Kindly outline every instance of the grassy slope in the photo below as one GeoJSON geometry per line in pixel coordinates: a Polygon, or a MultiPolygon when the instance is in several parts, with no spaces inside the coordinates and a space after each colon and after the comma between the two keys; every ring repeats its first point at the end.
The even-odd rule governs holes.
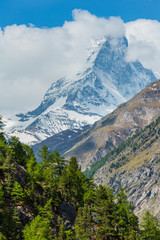
{"type": "Polygon", "coordinates": [[[88,177],[92,177],[96,172],[96,171],[102,167],[107,163],[109,163],[108,167],[108,171],[111,172],[114,170],[121,168],[126,169],[124,168],[131,169],[135,165],[142,164],[148,159],[153,157],[158,149],[159,148],[160,136],[160,117],[158,117],[155,121],[150,124],[136,134],[131,137],[126,141],[122,143],[116,148],[112,150],[104,157],[99,161],[92,164],[91,167],[84,172],[88,177]]]}

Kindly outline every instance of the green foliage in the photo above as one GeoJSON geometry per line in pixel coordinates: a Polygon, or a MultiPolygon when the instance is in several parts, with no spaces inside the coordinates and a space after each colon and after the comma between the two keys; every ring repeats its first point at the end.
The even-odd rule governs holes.
{"type": "Polygon", "coordinates": [[[7,240],[7,239],[0,231],[0,240],[7,240]]]}
{"type": "Polygon", "coordinates": [[[70,229],[65,231],[66,239],[67,240],[75,240],[75,236],[73,231],[70,229]]]}
{"type": "Polygon", "coordinates": [[[1,212],[0,225],[2,234],[4,234],[7,238],[8,239],[12,239],[12,228],[13,224],[11,216],[12,216],[11,211],[8,207],[4,207],[3,210],[2,214],[1,212]]]}
{"type": "Polygon", "coordinates": [[[98,236],[98,239],[101,239],[101,236],[105,239],[110,238],[115,236],[115,209],[114,196],[111,189],[109,188],[103,187],[101,184],[96,191],[96,198],[94,206],[95,217],[95,221],[98,223],[99,227],[97,234],[100,238],[98,236]]]}
{"type": "Polygon", "coordinates": [[[11,139],[9,141],[9,147],[12,151],[12,158],[18,163],[23,166],[25,166],[27,161],[27,154],[25,150],[25,145],[21,143],[17,137],[11,137],[11,139]]]}
{"type": "Polygon", "coordinates": [[[64,158],[60,157],[60,155],[58,151],[54,151],[53,156],[53,162],[55,163],[54,170],[54,174],[58,177],[60,177],[63,171],[65,164],[64,158]]]}
{"type": "Polygon", "coordinates": [[[64,223],[61,219],[59,215],[58,217],[58,220],[57,220],[59,227],[58,236],[58,240],[62,240],[66,239],[66,237],[64,223]]]}
{"type": "Polygon", "coordinates": [[[154,240],[152,239],[159,240],[160,238],[160,227],[158,219],[152,215],[149,211],[147,211],[144,216],[143,219],[143,223],[142,221],[141,226],[142,230],[141,231],[142,239],[149,240],[154,240]]]}
{"type": "Polygon", "coordinates": [[[25,194],[22,187],[21,186],[16,180],[14,183],[14,184],[11,194],[13,200],[16,201],[17,201],[22,204],[23,203],[24,203],[25,198],[25,194]]]}
{"type": "Polygon", "coordinates": [[[0,165],[2,166],[4,162],[6,157],[7,147],[5,140],[2,138],[0,138],[0,165]]]}
{"type": "Polygon", "coordinates": [[[45,240],[50,240],[51,238],[51,234],[50,221],[48,219],[44,218],[39,215],[37,215],[33,221],[31,223],[26,225],[23,231],[24,236],[24,240],[40,240],[38,239],[45,240]]]}
{"type": "MultiPolygon", "coordinates": [[[[45,145],[40,151],[41,162],[37,162],[31,147],[20,143],[18,139],[13,137],[7,142],[3,136],[0,140],[0,235],[0,239],[5,240],[40,240],[59,239],[68,240],[94,239],[121,240],[132,240],[147,239],[160,239],[160,233],[159,222],[154,216],[147,212],[143,220],[140,233],[139,228],[138,219],[134,214],[132,205],[127,201],[127,197],[122,189],[115,195],[113,190],[101,185],[97,187],[94,183],[92,179],[87,178],[82,172],[75,157],[73,157],[68,161],[61,157],[57,151],[51,154],[45,145]],[[62,213],[61,204],[63,201],[67,202],[71,209],[77,213],[75,223],[73,219],[68,225],[68,221],[62,213]]],[[[91,171],[88,170],[88,176],[92,175],[97,168],[107,160],[114,163],[114,157],[129,145],[135,148],[139,147],[138,143],[132,144],[134,137],[129,139],[127,143],[122,143],[117,149],[113,149],[107,156],[98,163],[95,163],[95,168],[91,167],[91,171]]],[[[122,154],[117,165],[111,165],[115,168],[127,161],[126,156],[122,154]]],[[[156,126],[152,124],[148,129],[152,129],[156,126]]]]}
{"type": "Polygon", "coordinates": [[[16,208],[16,206],[13,211],[12,219],[13,223],[13,227],[12,230],[13,234],[12,238],[16,240],[18,240],[22,238],[22,224],[19,217],[18,212],[16,208]]]}
{"type": "Polygon", "coordinates": [[[47,201],[44,207],[39,206],[38,211],[39,209],[39,215],[42,216],[42,217],[47,219],[51,221],[53,217],[52,203],[52,199],[51,199],[47,201]]]}
{"type": "Polygon", "coordinates": [[[18,213],[16,208],[12,209],[7,208],[9,207],[5,207],[4,206],[3,211],[1,216],[2,222],[0,222],[1,232],[6,236],[7,240],[16,240],[21,239],[22,231],[22,223],[20,221],[18,213]]]}
{"type": "Polygon", "coordinates": [[[72,157],[70,160],[68,166],[67,164],[63,171],[59,181],[59,186],[62,190],[63,197],[64,197],[66,201],[68,201],[74,205],[76,207],[80,206],[78,205],[83,205],[84,201],[84,195],[87,191],[88,189],[89,183],[87,183],[87,178],[83,175],[79,166],[78,165],[76,158],[72,157]]]}
{"type": "Polygon", "coordinates": [[[0,208],[4,203],[4,199],[5,201],[4,197],[4,193],[1,183],[0,185],[0,208]]]}
{"type": "Polygon", "coordinates": [[[127,201],[127,197],[123,190],[121,188],[120,190],[116,196],[116,203],[117,201],[116,208],[116,220],[117,224],[116,227],[118,236],[122,236],[121,237],[125,236],[129,236],[131,232],[133,232],[138,235],[139,231],[138,219],[134,213],[133,212],[133,206],[127,201]]]}
{"type": "Polygon", "coordinates": [[[83,198],[84,202],[84,204],[86,204],[91,207],[92,205],[95,201],[96,196],[95,191],[95,184],[94,184],[92,179],[88,180],[90,179],[88,179],[83,186],[85,190],[83,198]]]}
{"type": "Polygon", "coordinates": [[[86,240],[91,239],[91,238],[93,235],[94,234],[93,229],[92,223],[91,210],[89,209],[87,204],[85,204],[83,208],[79,208],[78,211],[75,223],[75,235],[77,240],[81,240],[86,239],[86,240]]]}
{"type": "Polygon", "coordinates": [[[47,146],[43,146],[41,150],[38,152],[40,152],[39,157],[41,157],[42,161],[36,166],[36,178],[40,180],[45,182],[45,187],[47,194],[48,194],[52,195],[54,192],[56,187],[57,187],[59,180],[59,179],[61,176],[65,165],[65,161],[64,158],[60,157],[60,155],[58,151],[53,152],[55,153],[50,153],[47,146]],[[39,175],[37,174],[40,173],[39,175]]]}
{"type": "Polygon", "coordinates": [[[36,165],[36,160],[34,155],[32,154],[30,158],[28,160],[26,166],[26,170],[30,176],[31,178],[35,178],[36,181],[35,173],[37,164],[36,165]]]}
{"type": "Polygon", "coordinates": [[[48,149],[48,147],[44,145],[44,147],[43,145],[40,151],[39,149],[39,154],[38,155],[45,164],[46,164],[50,163],[52,158],[51,159],[52,156],[48,149]]]}

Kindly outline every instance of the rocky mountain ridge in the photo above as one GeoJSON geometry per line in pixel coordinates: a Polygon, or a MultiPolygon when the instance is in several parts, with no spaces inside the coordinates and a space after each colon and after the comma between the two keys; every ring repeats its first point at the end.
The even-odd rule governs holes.
{"type": "Polygon", "coordinates": [[[154,119],[160,115],[160,80],[157,80],[149,85],[145,88],[139,93],[127,102],[122,104],[115,110],[97,122],[85,133],[83,138],[64,154],[65,157],[76,156],[84,170],[88,167],[93,163],[98,161],[108,153],[112,148],[117,147],[121,143],[126,140],[135,133],[142,129],[147,125],[151,123],[154,119]]]}

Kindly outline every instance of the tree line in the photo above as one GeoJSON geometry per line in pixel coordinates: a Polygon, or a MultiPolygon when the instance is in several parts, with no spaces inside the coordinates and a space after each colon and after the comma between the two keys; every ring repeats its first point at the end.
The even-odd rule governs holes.
{"type": "Polygon", "coordinates": [[[160,231],[158,219],[149,212],[146,213],[141,224],[139,224],[138,218],[134,213],[134,206],[127,201],[127,197],[123,189],[121,189],[115,195],[113,189],[100,185],[96,186],[93,179],[86,177],[82,172],[75,157],[73,157],[69,160],[65,160],[57,151],[51,153],[46,145],[39,152],[40,162],[37,161],[31,147],[20,142],[18,138],[12,137],[8,140],[6,139],[2,129],[3,124],[0,120],[0,215],[0,240],[16,240],[20,239],[29,240],[86,240],[93,239],[102,240],[156,239],[160,239],[160,231]],[[64,202],[71,209],[72,221],[67,219],[63,214],[61,207],[64,202]]]}

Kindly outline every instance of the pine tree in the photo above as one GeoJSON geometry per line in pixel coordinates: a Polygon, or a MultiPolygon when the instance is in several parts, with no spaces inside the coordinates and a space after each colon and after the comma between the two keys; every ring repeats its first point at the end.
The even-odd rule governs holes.
{"type": "Polygon", "coordinates": [[[23,166],[26,166],[27,159],[27,155],[25,149],[24,145],[25,147],[25,145],[21,143],[17,137],[11,137],[11,139],[9,141],[9,147],[12,151],[12,157],[14,160],[15,161],[19,164],[23,166]]]}
{"type": "Polygon", "coordinates": [[[91,239],[91,238],[93,234],[92,220],[91,215],[90,209],[88,208],[87,204],[85,204],[83,209],[80,207],[78,210],[78,212],[75,223],[75,232],[76,238],[77,240],[81,240],[85,239],[87,240],[91,239]]]}
{"type": "Polygon", "coordinates": [[[97,236],[98,234],[97,239],[113,239],[111,238],[115,236],[115,227],[114,222],[115,224],[115,208],[114,197],[112,193],[112,190],[101,185],[100,184],[98,188],[96,191],[96,198],[93,210],[94,210],[95,214],[95,220],[97,223],[99,227],[98,226],[97,236]]]}
{"type": "Polygon", "coordinates": [[[35,174],[35,169],[37,164],[36,161],[35,156],[32,154],[28,160],[26,166],[26,170],[29,175],[30,175],[31,179],[36,179],[35,174]]]}
{"type": "Polygon", "coordinates": [[[44,218],[39,215],[37,215],[33,221],[29,224],[26,224],[25,229],[24,227],[23,234],[24,240],[50,240],[51,238],[51,234],[50,221],[48,219],[44,218]]]}
{"type": "Polygon", "coordinates": [[[40,205],[38,209],[39,211],[39,215],[43,217],[44,218],[48,219],[50,222],[53,218],[52,203],[52,199],[49,199],[46,203],[44,207],[42,208],[40,205]]]}
{"type": "Polygon", "coordinates": [[[10,173],[6,173],[5,175],[6,177],[4,186],[5,192],[5,196],[6,198],[10,198],[10,196],[12,188],[12,184],[13,182],[12,177],[10,173]]]}
{"type": "Polygon", "coordinates": [[[82,209],[81,206],[78,210],[78,212],[76,218],[75,225],[75,229],[76,239],[81,239],[79,240],[83,239],[84,232],[83,223],[84,225],[82,214],[82,209]]]}
{"type": "Polygon", "coordinates": [[[12,164],[11,166],[12,162],[12,154],[11,150],[7,147],[6,149],[5,158],[3,161],[3,164],[1,168],[3,173],[4,182],[3,187],[4,187],[5,197],[8,198],[10,197],[10,195],[13,183],[13,176],[14,178],[13,169],[14,171],[12,164]]]}
{"type": "Polygon", "coordinates": [[[88,179],[87,176],[84,180],[83,186],[84,192],[83,201],[84,199],[84,204],[87,204],[91,209],[91,207],[95,201],[96,196],[95,194],[95,190],[96,186],[94,182],[93,183],[93,179],[88,179]]]}
{"type": "Polygon", "coordinates": [[[117,236],[124,238],[125,236],[129,236],[131,232],[135,232],[135,235],[138,234],[139,230],[138,221],[138,217],[134,214],[133,209],[133,205],[130,204],[127,199],[127,195],[124,193],[123,189],[120,189],[116,196],[116,230],[117,236]]]}
{"type": "Polygon", "coordinates": [[[65,165],[65,161],[63,157],[60,157],[60,155],[58,151],[54,151],[53,156],[53,160],[55,164],[54,169],[55,176],[59,178],[61,175],[65,165]]]}
{"type": "Polygon", "coordinates": [[[15,222],[13,220],[12,215],[13,217],[13,212],[8,207],[4,207],[3,210],[1,217],[2,219],[1,228],[1,232],[6,236],[7,240],[11,240],[15,239],[14,236],[15,238],[14,232],[15,222]]]}
{"type": "Polygon", "coordinates": [[[160,238],[160,227],[158,219],[152,215],[149,211],[147,211],[144,216],[141,225],[142,230],[141,231],[142,239],[149,240],[159,240],[160,238]]]}
{"type": "Polygon", "coordinates": [[[0,164],[1,166],[4,162],[6,157],[6,152],[8,148],[5,142],[5,138],[1,136],[1,133],[0,136],[0,164]]]}
{"type": "Polygon", "coordinates": [[[61,178],[60,176],[59,186],[62,190],[63,196],[65,199],[67,201],[73,204],[76,209],[79,205],[83,206],[84,200],[85,187],[86,178],[82,173],[77,161],[76,158],[72,157],[69,162],[69,164],[64,168],[61,178]]]}
{"type": "Polygon", "coordinates": [[[57,221],[57,222],[59,226],[58,236],[58,240],[65,240],[66,238],[65,230],[64,223],[61,219],[59,215],[57,221]]]}
{"type": "Polygon", "coordinates": [[[16,206],[13,211],[12,219],[13,223],[12,231],[13,235],[13,237],[12,235],[13,239],[18,240],[22,238],[22,225],[19,217],[18,212],[16,208],[16,206]]]}
{"type": "Polygon", "coordinates": [[[22,187],[21,186],[16,180],[14,183],[14,184],[11,194],[13,200],[18,202],[22,204],[24,203],[25,199],[25,194],[22,187]]]}
{"type": "Polygon", "coordinates": [[[39,154],[38,155],[45,164],[48,164],[50,162],[51,156],[49,152],[48,148],[45,144],[44,147],[43,145],[40,151],[39,149],[39,154]]]}

